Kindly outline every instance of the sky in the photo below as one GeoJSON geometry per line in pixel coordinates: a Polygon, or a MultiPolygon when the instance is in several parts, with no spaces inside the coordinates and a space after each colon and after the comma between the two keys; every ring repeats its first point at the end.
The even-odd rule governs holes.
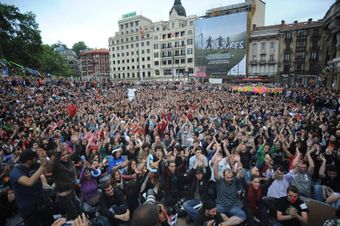
{"type": "MultiPolygon", "coordinates": [[[[118,22],[123,14],[136,11],[138,15],[142,15],[150,19],[154,22],[162,20],[165,21],[169,19],[169,12],[175,0],[1,0],[2,3],[14,5],[18,7],[21,12],[32,11],[36,16],[36,20],[40,28],[43,43],[51,45],[59,41],[71,48],[73,44],[79,41],[84,41],[87,46],[91,48],[108,48],[108,38],[114,35],[118,30],[118,22]]],[[[314,20],[323,18],[328,9],[336,0],[265,0],[266,4],[265,25],[279,24],[283,19],[289,24],[296,20],[300,21],[304,21],[310,18],[314,20]]],[[[182,0],[182,4],[185,8],[188,15],[195,15],[200,16],[204,15],[207,9],[238,3],[244,2],[244,0],[182,0]]]]}

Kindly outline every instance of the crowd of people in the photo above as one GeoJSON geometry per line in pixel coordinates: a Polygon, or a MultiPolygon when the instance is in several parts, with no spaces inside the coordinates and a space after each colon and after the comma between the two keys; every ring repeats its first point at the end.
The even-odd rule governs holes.
{"type": "MultiPolygon", "coordinates": [[[[0,136],[1,176],[0,225],[62,225],[68,220],[73,220],[74,225],[85,225],[85,218],[91,219],[94,225],[175,225],[176,217],[187,215],[187,225],[250,225],[285,225],[294,226],[308,223],[308,206],[304,202],[308,199],[314,199],[340,208],[340,182],[339,178],[340,154],[340,131],[339,96],[336,92],[322,88],[288,88],[277,94],[235,93],[228,84],[146,82],[138,84],[126,82],[92,82],[49,79],[33,79],[20,77],[7,77],[0,80],[0,136]],[[128,98],[128,88],[136,89],[134,99],[128,98]]],[[[332,219],[324,224],[332,225],[332,219]]]]}

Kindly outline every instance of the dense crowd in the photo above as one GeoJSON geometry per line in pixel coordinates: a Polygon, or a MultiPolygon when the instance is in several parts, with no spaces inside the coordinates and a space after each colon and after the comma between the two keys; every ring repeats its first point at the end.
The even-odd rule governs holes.
{"type": "MultiPolygon", "coordinates": [[[[340,208],[340,182],[339,178],[340,152],[339,95],[333,91],[322,88],[285,88],[281,94],[260,94],[234,92],[228,84],[218,84],[147,82],[136,84],[125,82],[91,82],[10,77],[0,79],[0,136],[1,176],[0,225],[42,225],[62,225],[66,220],[74,220],[81,225],[82,217],[77,218],[83,211],[96,225],[159,225],[171,225],[175,220],[173,216],[187,215],[187,224],[200,225],[238,225],[245,223],[250,226],[257,225],[300,225],[308,222],[308,208],[304,200],[313,199],[340,208]],[[156,205],[157,221],[152,223],[152,217],[145,218],[145,214],[154,211],[151,205],[156,205]],[[128,88],[137,89],[134,99],[128,99],[128,88]]],[[[324,224],[332,225],[332,219],[324,224]]]]}

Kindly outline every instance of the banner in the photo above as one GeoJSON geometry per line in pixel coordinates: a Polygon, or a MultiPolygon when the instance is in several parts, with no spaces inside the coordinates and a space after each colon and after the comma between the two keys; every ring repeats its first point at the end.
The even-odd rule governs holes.
{"type": "Polygon", "coordinates": [[[195,74],[200,74],[196,77],[201,77],[206,74],[210,77],[221,78],[232,75],[246,75],[246,60],[247,38],[247,12],[241,12],[228,15],[215,17],[197,19],[195,22],[195,74]]]}
{"type": "Polygon", "coordinates": [[[270,88],[262,86],[255,87],[247,86],[233,86],[232,89],[233,91],[238,92],[251,92],[256,94],[271,93],[277,94],[278,93],[282,93],[283,89],[283,88],[276,87],[274,88],[270,88]]]}

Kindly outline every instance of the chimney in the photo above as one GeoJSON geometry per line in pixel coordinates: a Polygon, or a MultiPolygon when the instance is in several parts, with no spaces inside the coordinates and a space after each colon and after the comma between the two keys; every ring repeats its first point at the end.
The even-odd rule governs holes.
{"type": "Polygon", "coordinates": [[[255,29],[256,28],[256,24],[253,24],[252,29],[255,29]]]}
{"type": "Polygon", "coordinates": [[[284,25],[285,24],[285,20],[281,20],[281,25],[284,25]]]}
{"type": "Polygon", "coordinates": [[[312,23],[313,19],[311,18],[308,19],[308,24],[312,23]]]}
{"type": "Polygon", "coordinates": [[[297,24],[299,22],[296,20],[295,19],[294,24],[297,24]]]}

